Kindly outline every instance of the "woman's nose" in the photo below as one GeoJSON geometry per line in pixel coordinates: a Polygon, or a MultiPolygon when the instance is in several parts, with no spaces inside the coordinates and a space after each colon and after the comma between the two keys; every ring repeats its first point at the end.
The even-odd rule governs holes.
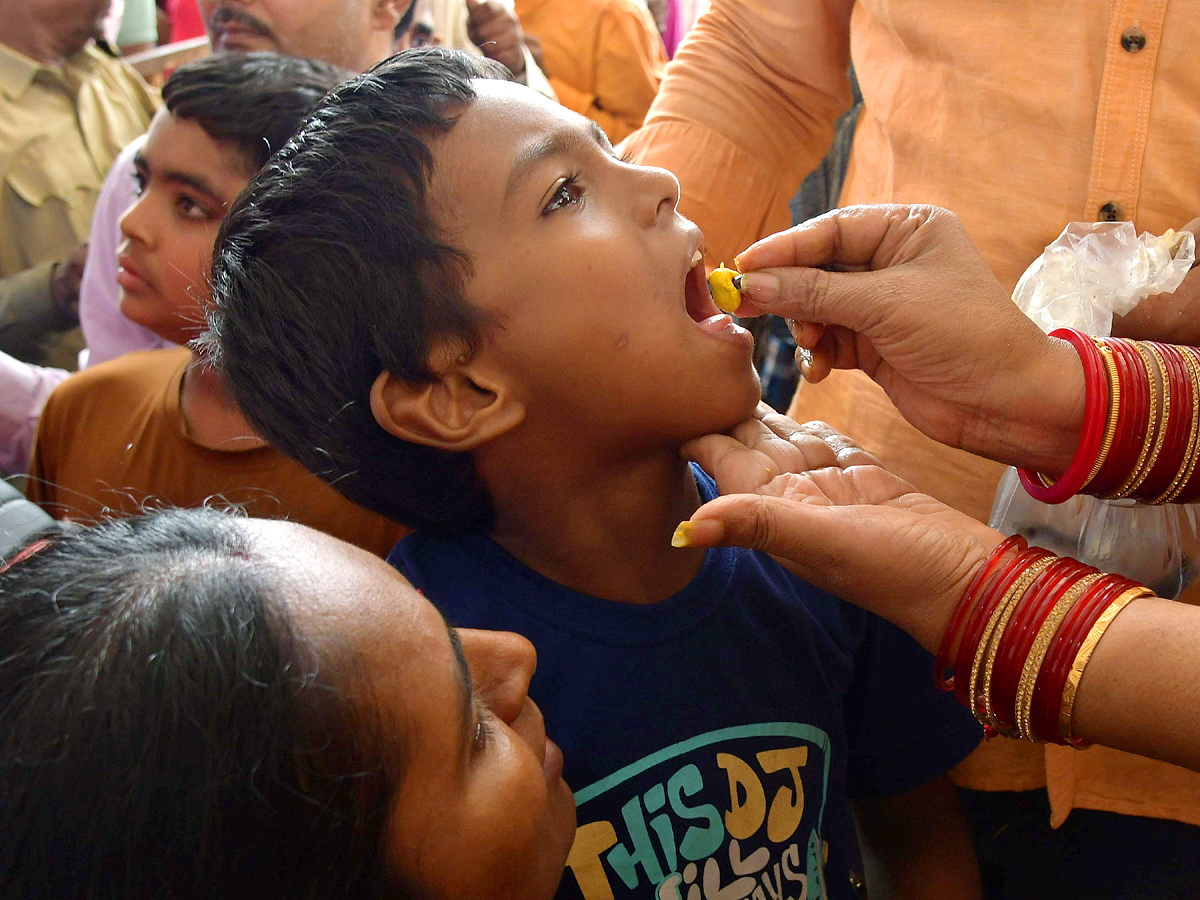
{"type": "Polygon", "coordinates": [[[476,688],[491,710],[505,722],[511,724],[520,714],[526,703],[531,678],[536,667],[536,652],[532,644],[522,636],[512,633],[459,629],[459,636],[476,688]]]}

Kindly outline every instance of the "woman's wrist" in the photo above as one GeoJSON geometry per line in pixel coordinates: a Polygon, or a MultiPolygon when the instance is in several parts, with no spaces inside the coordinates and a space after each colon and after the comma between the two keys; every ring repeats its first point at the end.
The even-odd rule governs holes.
{"type": "Polygon", "coordinates": [[[1083,367],[1078,354],[1067,341],[1046,336],[1020,358],[1014,358],[1000,390],[993,392],[992,411],[969,444],[964,440],[964,449],[1000,462],[1037,471],[1055,478],[1067,470],[1083,432],[1086,391],[1083,367]]]}

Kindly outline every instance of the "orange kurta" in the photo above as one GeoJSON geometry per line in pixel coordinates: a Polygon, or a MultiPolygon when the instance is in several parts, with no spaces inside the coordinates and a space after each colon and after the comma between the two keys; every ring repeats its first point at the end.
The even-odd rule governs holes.
{"type": "Polygon", "coordinates": [[[515,7],[524,30],[540,39],[546,74],[561,104],[597,122],[614,142],[620,141],[640,126],[658,90],[666,61],[665,49],[650,12],[636,0],[516,0],[515,7]]]}
{"type": "MultiPolygon", "coordinates": [[[[1200,215],[1200,184],[1193,161],[1200,142],[1200,66],[1194,59],[1194,36],[1200,23],[1200,2],[1189,0],[1114,0],[1107,3],[1042,0],[714,0],[673,61],[644,127],[625,144],[640,162],[671,168],[684,186],[681,209],[703,227],[712,260],[728,259],[757,238],[789,225],[788,200],[829,148],[835,118],[850,102],[846,68],[852,54],[864,101],[841,203],[924,202],[955,211],[1003,284],[1010,290],[1023,270],[1069,221],[1122,217],[1155,234],[1200,215]]],[[[1200,823],[1200,775],[1106,750],[1068,751],[997,741],[985,747],[989,764],[962,771],[963,781],[985,789],[1022,789],[1048,782],[1056,823],[1074,806],[1200,823]]],[[[862,374],[841,372],[819,385],[802,385],[790,411],[795,418],[824,418],[853,436],[916,486],[982,519],[987,515],[1001,467],[934,444],[902,420],[882,392],[862,374]]],[[[963,309],[963,327],[970,327],[970,309],[963,309]]]]}

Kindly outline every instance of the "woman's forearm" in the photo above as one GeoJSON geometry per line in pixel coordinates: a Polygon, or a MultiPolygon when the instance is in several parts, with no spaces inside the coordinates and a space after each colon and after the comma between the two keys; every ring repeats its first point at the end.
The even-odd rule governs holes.
{"type": "Polygon", "coordinates": [[[1200,643],[1200,609],[1160,598],[1147,598],[1133,602],[1118,615],[1100,640],[1080,682],[1073,721],[1075,733],[1091,741],[1200,771],[1200,643]]]}

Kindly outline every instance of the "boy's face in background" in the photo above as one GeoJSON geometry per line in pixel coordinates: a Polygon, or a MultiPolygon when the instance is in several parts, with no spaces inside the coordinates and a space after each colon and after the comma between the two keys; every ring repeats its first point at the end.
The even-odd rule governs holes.
{"type": "Polygon", "coordinates": [[[206,24],[214,52],[243,52],[266,51],[323,60],[356,71],[362,71],[379,60],[379,55],[373,53],[370,45],[375,30],[393,28],[396,20],[407,8],[407,3],[379,0],[199,0],[199,10],[206,24]]]}
{"type": "Polygon", "coordinates": [[[447,239],[470,256],[472,270],[464,291],[469,303],[488,312],[495,322],[478,356],[504,373],[528,411],[526,420],[586,423],[589,441],[612,441],[614,451],[687,440],[703,433],[726,430],[753,412],[760,390],[751,362],[752,336],[718,313],[708,296],[702,264],[696,258],[703,245],[699,230],[676,212],[679,185],[670,172],[623,163],[594,124],[522,87],[505,82],[476,80],[477,98],[465,107],[449,134],[434,144],[435,166],[430,203],[439,222],[453,222],[447,239]]]}
{"type": "Polygon", "coordinates": [[[138,199],[120,220],[123,240],[118,248],[121,313],[171,342],[184,343],[196,336],[202,326],[207,298],[206,276],[218,227],[233,199],[247,183],[251,173],[240,151],[232,145],[215,141],[193,120],[177,119],[163,108],[152,121],[145,144],[136,156],[138,199]]]}

